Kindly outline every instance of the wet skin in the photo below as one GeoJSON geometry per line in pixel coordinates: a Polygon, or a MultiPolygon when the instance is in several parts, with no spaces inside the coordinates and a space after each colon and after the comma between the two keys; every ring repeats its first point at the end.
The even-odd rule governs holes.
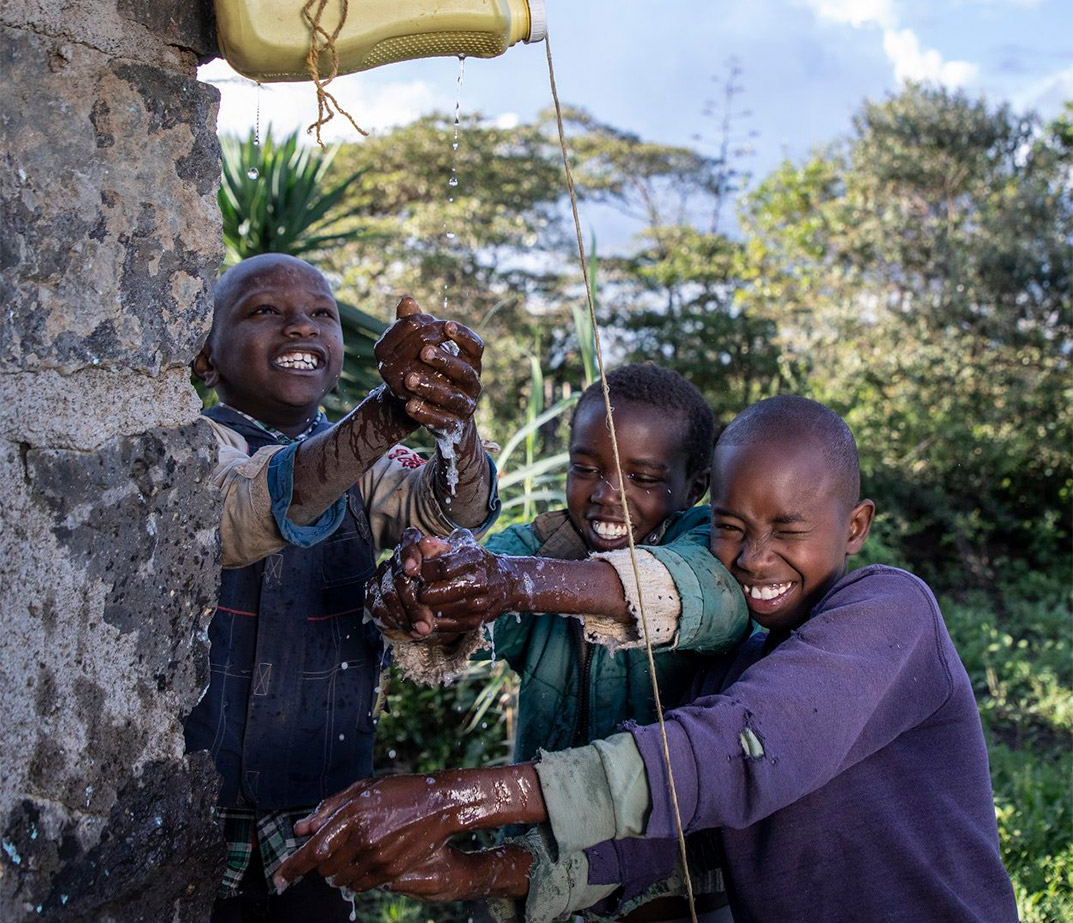
{"type": "MultiPolygon", "coordinates": [[[[435,635],[444,644],[507,611],[602,614],[626,623],[632,621],[618,575],[612,566],[599,560],[575,562],[491,554],[466,533],[458,533],[445,542],[408,529],[392,558],[382,563],[367,589],[367,603],[376,623],[389,634],[413,637],[435,635]]],[[[631,522],[638,544],[653,536],[668,516],[697,502],[707,488],[708,472],[688,473],[682,446],[687,425],[648,405],[620,403],[614,413],[631,522]]],[[[578,412],[571,435],[571,458],[566,491],[570,518],[591,551],[617,550],[628,546],[610,436],[601,401],[588,401],[578,412]]]]}
{"type": "MultiPolygon", "coordinates": [[[[682,448],[687,428],[685,419],[668,419],[667,412],[645,404],[619,402],[614,407],[614,419],[626,499],[635,543],[644,543],[670,514],[693,505],[707,488],[707,472],[689,473],[682,448]]],[[[611,438],[603,401],[589,400],[578,410],[571,433],[569,466],[566,487],[566,499],[570,518],[590,549],[603,552],[628,546],[622,504],[622,488],[617,475],[611,438]]]]}
{"type": "Polygon", "coordinates": [[[719,446],[716,450],[712,476],[712,552],[742,586],[752,619],[777,636],[786,634],[804,622],[815,605],[846,571],[848,556],[859,551],[869,533],[875,506],[869,499],[853,504],[846,501],[828,470],[821,449],[806,442],[789,446],[775,441],[747,446],[719,446]]]}
{"type": "MultiPolygon", "coordinates": [[[[422,313],[416,301],[406,295],[397,306],[397,319],[376,344],[375,352],[384,382],[335,427],[303,442],[296,458],[290,519],[300,525],[311,523],[387,451],[422,424],[437,432],[458,431],[458,509],[488,496],[488,470],[472,418],[479,395],[483,343],[469,328],[422,313]],[[455,344],[457,355],[443,346],[449,341],[455,344]]],[[[322,275],[302,260],[279,254],[267,254],[244,261],[225,274],[218,287],[213,332],[194,364],[194,371],[227,404],[290,436],[303,432],[314,419],[324,395],[336,385],[342,362],[342,337],[336,304],[322,275]]],[[[435,488],[441,498],[448,495],[441,461],[435,488]]]]}
{"type": "Polygon", "coordinates": [[[515,847],[467,856],[447,846],[448,840],[457,833],[513,823],[532,824],[548,819],[536,772],[531,763],[492,769],[451,770],[428,776],[404,775],[362,780],[320,803],[313,814],[295,824],[296,835],[312,837],[279,867],[273,879],[279,889],[312,870],[358,892],[390,883],[394,889],[426,899],[459,899],[466,896],[520,896],[526,894],[529,862],[526,852],[515,847]],[[482,888],[495,887],[493,894],[482,888]]]}

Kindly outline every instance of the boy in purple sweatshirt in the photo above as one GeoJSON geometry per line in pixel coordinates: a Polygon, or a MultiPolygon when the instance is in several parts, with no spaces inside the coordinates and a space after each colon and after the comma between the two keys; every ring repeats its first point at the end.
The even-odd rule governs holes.
{"type": "MultiPolygon", "coordinates": [[[[972,691],[929,588],[910,573],[877,565],[847,574],[847,558],[862,548],[875,512],[871,500],[860,500],[856,444],[846,424],[828,408],[801,398],[782,396],[754,404],[734,420],[717,443],[712,480],[712,552],[740,583],[753,619],[766,630],[698,675],[692,702],[665,715],[671,766],[685,832],[715,831],[735,921],[1016,921],[1014,893],[1001,862],[984,739],[972,691]]],[[[499,917],[543,921],[598,903],[608,913],[675,868],[675,823],[658,726],[646,726],[514,767],[446,772],[431,781],[407,776],[363,781],[325,802],[297,830],[316,834],[280,871],[280,884],[313,868],[357,889],[383,884],[430,901],[482,896],[502,898],[499,917]],[[480,827],[545,822],[544,837],[468,855],[446,844],[451,835],[480,827]]]]}

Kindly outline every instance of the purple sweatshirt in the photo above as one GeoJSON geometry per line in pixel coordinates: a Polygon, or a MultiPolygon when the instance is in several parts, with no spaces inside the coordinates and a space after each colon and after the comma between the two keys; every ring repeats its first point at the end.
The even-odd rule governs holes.
{"type": "MultiPolygon", "coordinates": [[[[1017,921],[1012,885],[1001,862],[986,750],[974,695],[931,592],[921,580],[894,567],[870,566],[842,578],[814,610],[808,621],[770,652],[761,634],[751,639],[726,663],[701,678],[695,701],[666,715],[666,730],[685,832],[719,826],[725,854],[725,874],[735,923],[810,921],[1017,921]]],[[[652,804],[645,837],[667,838],[676,836],[658,726],[630,728],[645,764],[652,804]]],[[[614,863],[615,850],[590,850],[590,882],[613,880],[616,870],[599,867],[601,856],[614,863]]]]}

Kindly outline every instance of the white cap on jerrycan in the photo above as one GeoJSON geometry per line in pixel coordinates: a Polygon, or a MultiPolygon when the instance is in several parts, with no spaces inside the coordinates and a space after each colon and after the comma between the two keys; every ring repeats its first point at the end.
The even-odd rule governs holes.
{"type": "Polygon", "coordinates": [[[526,44],[542,41],[547,37],[547,14],[544,0],[525,0],[529,10],[530,26],[529,36],[525,40],[526,44]]]}
{"type": "MultiPolygon", "coordinates": [[[[517,42],[531,43],[546,39],[547,19],[545,0],[348,0],[331,0],[318,11],[322,28],[333,35],[334,57],[325,49],[318,60],[320,75],[325,78],[335,65],[340,75],[398,61],[437,56],[495,57],[517,42]]],[[[309,79],[307,60],[311,39],[310,26],[303,16],[303,0],[213,0],[216,14],[218,44],[225,58],[236,71],[258,81],[297,81],[309,79]]]]}

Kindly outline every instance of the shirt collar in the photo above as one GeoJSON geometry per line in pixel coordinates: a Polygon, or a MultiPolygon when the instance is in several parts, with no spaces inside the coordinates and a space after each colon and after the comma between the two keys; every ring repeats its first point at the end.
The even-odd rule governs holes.
{"type": "Polygon", "coordinates": [[[251,416],[232,406],[221,403],[221,405],[240,415],[270,436],[280,444],[287,445],[301,442],[313,434],[317,427],[327,419],[324,412],[319,410],[309,426],[301,433],[296,436],[290,436],[268,426],[251,416]]]}

